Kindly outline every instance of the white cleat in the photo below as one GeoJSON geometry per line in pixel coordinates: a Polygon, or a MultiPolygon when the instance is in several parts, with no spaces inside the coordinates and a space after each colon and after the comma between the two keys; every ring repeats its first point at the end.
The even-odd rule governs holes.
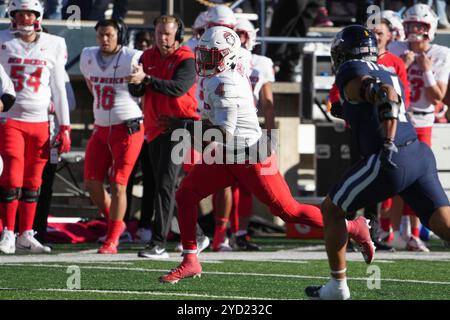
{"type": "Polygon", "coordinates": [[[37,233],[32,230],[28,230],[24,232],[23,231],[22,235],[18,236],[16,241],[16,245],[17,249],[23,251],[33,253],[49,253],[51,252],[51,248],[47,246],[42,245],[38,240],[33,237],[37,233]]]}
{"type": "Polygon", "coordinates": [[[426,246],[425,244],[421,239],[414,236],[411,236],[408,242],[407,243],[407,249],[408,251],[423,252],[430,252],[430,251],[426,246]]]}
{"type": "Polygon", "coordinates": [[[5,254],[14,254],[16,249],[15,243],[16,239],[15,235],[13,231],[10,231],[6,228],[4,228],[0,241],[0,252],[4,253],[5,254]]]}
{"type": "MultiPolygon", "coordinates": [[[[201,236],[198,236],[197,239],[197,255],[209,247],[210,243],[210,239],[205,235],[201,236]]],[[[183,251],[183,247],[181,242],[177,244],[175,248],[175,251],[181,252],[183,251]]]]}

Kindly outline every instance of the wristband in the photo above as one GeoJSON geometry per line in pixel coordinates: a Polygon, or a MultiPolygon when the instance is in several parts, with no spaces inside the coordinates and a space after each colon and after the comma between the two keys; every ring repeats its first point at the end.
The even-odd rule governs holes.
{"type": "Polygon", "coordinates": [[[424,72],[424,79],[425,87],[431,87],[435,85],[437,83],[433,74],[431,70],[427,70],[429,71],[424,72]]]}

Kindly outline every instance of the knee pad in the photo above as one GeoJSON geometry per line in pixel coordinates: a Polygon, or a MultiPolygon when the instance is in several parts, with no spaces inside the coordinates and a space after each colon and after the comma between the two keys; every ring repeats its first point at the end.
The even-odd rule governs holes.
{"type": "Polygon", "coordinates": [[[22,194],[20,198],[20,201],[29,202],[27,203],[37,202],[40,194],[40,188],[39,188],[36,190],[32,190],[24,188],[22,188],[22,194]]]}
{"type": "Polygon", "coordinates": [[[19,188],[6,188],[0,187],[0,202],[9,203],[20,198],[20,193],[21,189],[19,188]]]}

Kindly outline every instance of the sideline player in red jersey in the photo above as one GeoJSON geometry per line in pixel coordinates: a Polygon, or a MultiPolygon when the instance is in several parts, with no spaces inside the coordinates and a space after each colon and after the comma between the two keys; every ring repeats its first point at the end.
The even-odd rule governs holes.
{"type": "Polygon", "coordinates": [[[43,33],[40,25],[44,10],[38,0],[15,0],[9,2],[8,13],[11,21],[10,30],[0,31],[0,61],[14,83],[17,98],[11,109],[1,115],[0,132],[0,149],[5,165],[5,169],[0,179],[0,209],[5,227],[0,242],[0,252],[14,254],[16,249],[36,253],[51,252],[50,248],[39,243],[34,237],[33,224],[42,178],[42,172],[49,156],[49,137],[48,108],[52,97],[60,128],[55,141],[61,153],[68,152],[70,148],[70,124],[68,104],[65,85],[65,66],[67,55],[65,40],[61,37],[43,33]],[[16,242],[14,233],[17,210],[19,215],[19,235],[16,242]]]}

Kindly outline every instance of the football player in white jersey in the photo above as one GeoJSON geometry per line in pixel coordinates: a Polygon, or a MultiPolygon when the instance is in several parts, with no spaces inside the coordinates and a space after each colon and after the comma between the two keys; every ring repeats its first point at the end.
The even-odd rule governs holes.
{"type": "MultiPolygon", "coordinates": [[[[441,102],[445,97],[450,71],[450,48],[431,43],[434,39],[438,20],[436,15],[429,6],[422,4],[417,4],[405,10],[403,23],[407,41],[392,42],[389,47],[390,51],[404,59],[407,70],[410,87],[410,106],[408,110],[412,123],[416,129],[419,140],[431,146],[432,127],[435,119],[435,105],[441,102]]],[[[411,236],[407,242],[407,249],[415,251],[429,251],[419,238],[420,222],[407,205],[404,212],[411,215],[411,236]]]]}
{"type": "MultiPolygon", "coordinates": [[[[276,168],[275,155],[270,149],[270,138],[263,134],[259,124],[253,97],[253,92],[244,69],[239,59],[240,43],[238,35],[231,29],[224,27],[212,27],[207,30],[201,38],[196,49],[196,61],[197,73],[204,79],[203,94],[209,122],[202,122],[205,137],[211,134],[216,139],[203,152],[204,162],[197,163],[183,180],[176,194],[178,209],[178,217],[183,248],[183,260],[179,266],[160,278],[162,283],[175,283],[184,278],[200,276],[202,270],[197,254],[196,230],[197,210],[199,202],[207,196],[236,183],[244,184],[259,200],[268,205],[272,213],[289,222],[302,223],[319,228],[323,227],[322,216],[319,209],[313,206],[300,204],[291,195],[287,184],[276,168]],[[214,149],[215,160],[208,159],[207,150],[214,149]],[[220,155],[228,161],[222,163],[220,155]]],[[[178,119],[165,117],[160,123],[170,128],[184,127],[192,133],[198,125],[193,121],[185,121],[181,126],[178,119]]],[[[358,232],[365,231],[365,241],[369,241],[370,237],[367,226],[361,226],[358,232]]],[[[347,222],[362,224],[356,220],[347,222]]],[[[203,139],[194,135],[194,140],[203,139]]]]}
{"type": "MultiPolygon", "coordinates": [[[[231,251],[232,249],[226,237],[226,232],[232,208],[232,188],[228,187],[215,193],[213,196],[213,205],[215,220],[215,230],[212,245],[213,251],[231,251]]],[[[237,20],[233,11],[227,5],[220,5],[211,7],[207,10],[205,20],[207,29],[216,26],[221,26],[233,29],[235,27],[237,20]]],[[[204,99],[202,90],[204,78],[199,77],[196,91],[197,95],[198,107],[199,112],[202,118],[207,118],[207,110],[204,109],[204,99]]],[[[242,65],[247,67],[247,74],[251,58],[251,53],[246,50],[240,50],[239,54],[242,65]]]]}
{"type": "MultiPolygon", "coordinates": [[[[251,22],[246,19],[238,18],[234,29],[240,38],[243,52],[250,52],[249,73],[249,77],[253,90],[254,97],[257,107],[262,109],[264,115],[265,127],[269,136],[271,136],[271,130],[274,129],[274,110],[272,84],[275,80],[274,75],[273,63],[271,59],[264,56],[251,53],[256,43],[256,35],[257,31],[251,22]]],[[[235,185],[232,189],[232,195],[233,203],[231,215],[231,228],[234,235],[234,247],[239,250],[253,251],[260,250],[259,246],[251,241],[247,233],[247,229],[252,212],[252,195],[243,185],[235,185]]]]}
{"type": "Polygon", "coordinates": [[[127,227],[123,221],[127,205],[126,190],[128,180],[141,149],[144,137],[143,118],[138,99],[131,96],[128,90],[127,76],[133,71],[133,66],[137,65],[142,51],[126,48],[126,26],[121,22],[114,20],[101,20],[95,27],[98,46],[83,49],[80,60],[80,69],[94,98],[93,108],[95,123],[95,127],[86,149],[84,176],[86,187],[93,201],[107,218],[108,222],[108,229],[106,239],[98,252],[104,254],[117,254],[118,239],[127,227]],[[106,175],[111,183],[111,195],[108,194],[103,185],[106,175]]]}
{"type": "Polygon", "coordinates": [[[8,13],[11,21],[10,30],[0,31],[0,61],[13,82],[16,93],[16,100],[10,110],[1,114],[0,135],[0,151],[4,161],[5,169],[0,179],[0,208],[5,226],[0,243],[0,251],[11,254],[17,249],[35,253],[50,252],[50,248],[43,245],[36,240],[32,229],[40,187],[43,168],[48,160],[49,140],[48,108],[52,97],[60,127],[56,140],[60,153],[70,151],[70,124],[68,103],[65,87],[65,65],[67,58],[67,51],[65,41],[62,37],[42,33],[40,24],[43,14],[41,2],[34,0],[15,0],[9,2],[8,13]],[[16,214],[17,210],[19,214],[19,235],[16,242],[14,234],[16,214]]]}

